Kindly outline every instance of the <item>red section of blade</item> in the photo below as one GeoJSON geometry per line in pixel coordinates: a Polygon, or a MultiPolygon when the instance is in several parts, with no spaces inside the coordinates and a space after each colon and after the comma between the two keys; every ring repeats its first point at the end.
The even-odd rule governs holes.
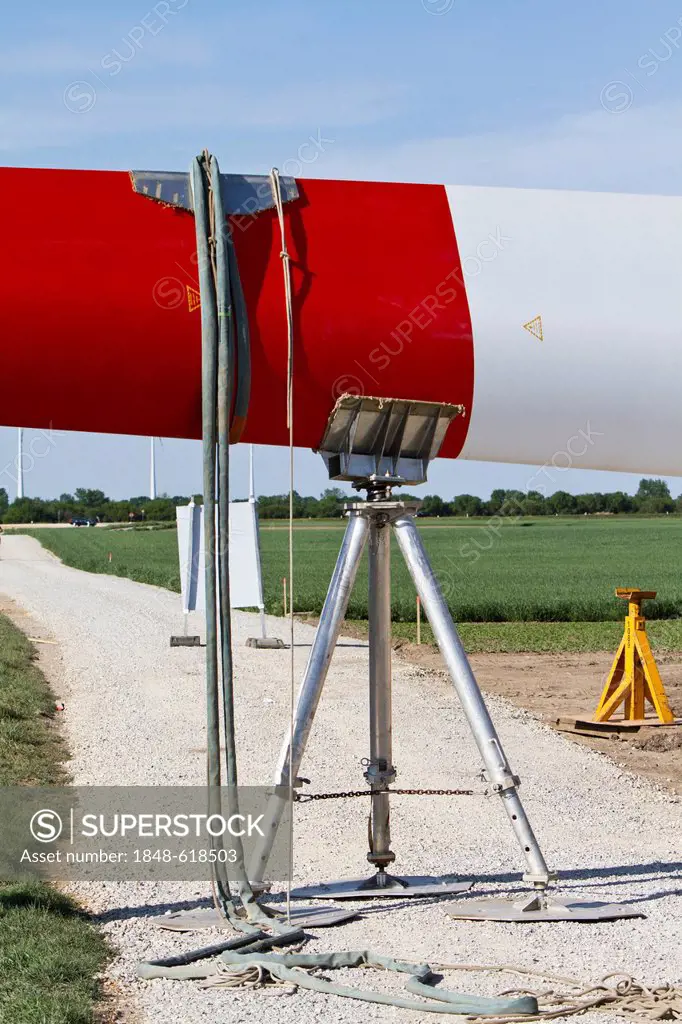
{"type": "MultiPolygon", "coordinates": [[[[167,436],[200,436],[200,318],[193,216],[135,194],[126,172],[0,169],[0,189],[5,197],[0,264],[0,320],[5,388],[0,414],[2,424],[167,436]]],[[[473,348],[470,319],[446,191],[438,186],[309,180],[298,182],[302,198],[286,206],[288,239],[293,262],[295,328],[295,441],[299,446],[316,447],[336,397],[344,392],[463,403],[468,415],[452,425],[442,453],[454,458],[461,450],[470,416],[473,387],[473,348]]],[[[252,398],[244,441],[285,445],[286,329],[279,231],[275,216],[269,212],[235,222],[234,233],[251,326],[253,353],[252,398]]]]}

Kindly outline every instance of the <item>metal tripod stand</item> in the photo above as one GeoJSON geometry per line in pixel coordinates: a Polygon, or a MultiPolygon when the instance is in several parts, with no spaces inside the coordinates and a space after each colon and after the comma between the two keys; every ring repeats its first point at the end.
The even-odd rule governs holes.
{"type": "MultiPolygon", "coordinates": [[[[391,847],[389,814],[390,786],[396,775],[392,760],[390,558],[391,532],[395,536],[441,650],[484,763],[486,779],[492,791],[499,794],[527,863],[526,880],[543,888],[551,876],[517,792],[519,781],[509,766],[413,519],[419,505],[390,499],[390,487],[378,481],[367,481],[368,500],[347,505],[348,523],[298,697],[292,743],[286,738],[276,773],[276,786],[287,787],[290,769],[297,776],[364,549],[368,546],[369,574],[369,641],[370,755],[365,774],[371,790],[371,848],[367,860],[377,868],[373,878],[295,890],[294,896],[345,898],[373,895],[426,895],[459,892],[470,887],[469,883],[445,883],[433,878],[395,878],[386,869],[396,859],[391,847]]],[[[267,859],[270,844],[267,836],[259,857],[267,859]]],[[[283,794],[279,799],[283,810],[286,799],[283,794]]]]}

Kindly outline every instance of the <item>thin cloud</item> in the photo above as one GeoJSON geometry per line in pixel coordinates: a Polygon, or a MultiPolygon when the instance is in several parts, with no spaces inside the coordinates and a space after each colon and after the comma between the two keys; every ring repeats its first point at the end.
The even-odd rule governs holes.
{"type": "Polygon", "coordinates": [[[682,139],[678,131],[682,116],[682,100],[649,105],[637,104],[620,114],[612,114],[598,106],[594,111],[562,117],[552,123],[483,134],[420,139],[392,146],[367,146],[359,150],[337,147],[319,168],[311,167],[311,175],[381,180],[418,181],[503,186],[681,194],[682,186],[679,169],[682,159],[682,139]]]}
{"type": "Polygon", "coordinates": [[[20,87],[15,89],[16,96],[5,106],[0,106],[0,150],[7,152],[38,147],[76,144],[104,136],[113,139],[157,132],[199,128],[211,131],[234,129],[250,132],[269,130],[301,130],[303,142],[312,130],[374,124],[396,114],[401,107],[403,91],[401,86],[387,86],[371,82],[357,82],[350,86],[329,84],[314,88],[306,84],[259,91],[198,84],[186,87],[179,83],[132,89],[124,83],[124,70],[117,76],[84,72],[29,98],[20,87]],[[79,111],[80,97],[86,109],[79,111]]]}
{"type": "Polygon", "coordinates": [[[173,22],[169,22],[167,27],[155,36],[148,33],[142,36],[138,42],[125,34],[113,34],[103,42],[90,41],[86,44],[78,45],[66,40],[56,41],[45,40],[0,51],[0,76],[7,78],[44,78],[57,76],[84,77],[90,69],[101,75],[105,73],[102,67],[102,61],[116,59],[116,53],[123,61],[142,63],[146,52],[155,68],[165,66],[180,67],[185,66],[194,68],[204,66],[214,58],[214,52],[203,40],[183,34],[181,38],[173,38],[172,30],[173,22]]]}

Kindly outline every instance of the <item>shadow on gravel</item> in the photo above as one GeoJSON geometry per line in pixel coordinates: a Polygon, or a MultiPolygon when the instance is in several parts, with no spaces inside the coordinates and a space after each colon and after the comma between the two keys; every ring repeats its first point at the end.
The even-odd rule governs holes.
{"type": "MultiPolygon", "coordinates": [[[[670,880],[682,880],[682,862],[653,862],[646,864],[622,865],[607,865],[594,868],[589,867],[559,870],[559,877],[552,890],[558,895],[569,890],[579,890],[587,885],[591,890],[598,889],[611,890],[629,884],[641,885],[670,880]]],[[[463,881],[473,881],[479,885],[493,884],[497,886],[505,882],[519,882],[520,876],[516,873],[488,875],[483,874],[458,876],[463,881]]],[[[666,889],[620,900],[625,903],[639,903],[682,894],[682,890],[666,889]]],[[[462,896],[481,895],[480,888],[462,896]]]]}
{"type": "MultiPolygon", "coordinates": [[[[628,884],[643,884],[673,879],[682,879],[682,862],[653,862],[648,864],[624,865],[569,869],[560,872],[559,879],[552,891],[559,895],[567,891],[583,889],[587,883],[590,889],[609,889],[628,884]]],[[[394,898],[384,901],[374,899],[349,903],[365,916],[384,912],[389,909],[398,910],[432,905],[438,902],[511,895],[509,885],[521,883],[521,875],[517,873],[454,875],[442,876],[447,881],[474,881],[474,888],[468,893],[400,900],[394,898]]],[[[112,921],[157,917],[169,912],[210,908],[214,905],[209,897],[196,900],[154,905],[126,906],[110,910],[95,916],[95,920],[101,923],[112,921]]],[[[682,894],[682,889],[667,889],[619,900],[625,904],[643,903],[682,894]]],[[[280,901],[274,893],[272,899],[263,901],[275,905],[280,901]]]]}
{"type": "Polygon", "coordinates": [[[165,914],[181,911],[193,911],[201,909],[211,909],[214,905],[210,897],[202,897],[194,900],[155,904],[151,905],[145,904],[134,906],[127,905],[105,911],[99,914],[92,915],[92,920],[103,924],[108,922],[157,917],[165,914]]]}
{"type": "MultiPolygon", "coordinates": [[[[369,644],[360,642],[345,642],[341,643],[337,643],[335,649],[340,648],[354,648],[369,649],[369,644]]],[[[298,642],[294,644],[294,648],[308,648],[312,647],[312,642],[298,642]]],[[[290,649],[290,645],[285,645],[286,649],[290,649]]]]}

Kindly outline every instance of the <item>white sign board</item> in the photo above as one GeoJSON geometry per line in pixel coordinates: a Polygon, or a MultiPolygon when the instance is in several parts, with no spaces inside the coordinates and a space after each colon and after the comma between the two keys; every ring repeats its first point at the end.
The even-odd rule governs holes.
{"type": "MultiPolygon", "coordinates": [[[[257,509],[254,501],[230,502],[229,509],[230,605],[234,608],[256,607],[262,610],[263,602],[258,535],[257,509]]],[[[199,505],[176,506],[176,513],[183,611],[203,611],[205,607],[204,576],[205,556],[203,522],[203,506],[199,505]]]]}

